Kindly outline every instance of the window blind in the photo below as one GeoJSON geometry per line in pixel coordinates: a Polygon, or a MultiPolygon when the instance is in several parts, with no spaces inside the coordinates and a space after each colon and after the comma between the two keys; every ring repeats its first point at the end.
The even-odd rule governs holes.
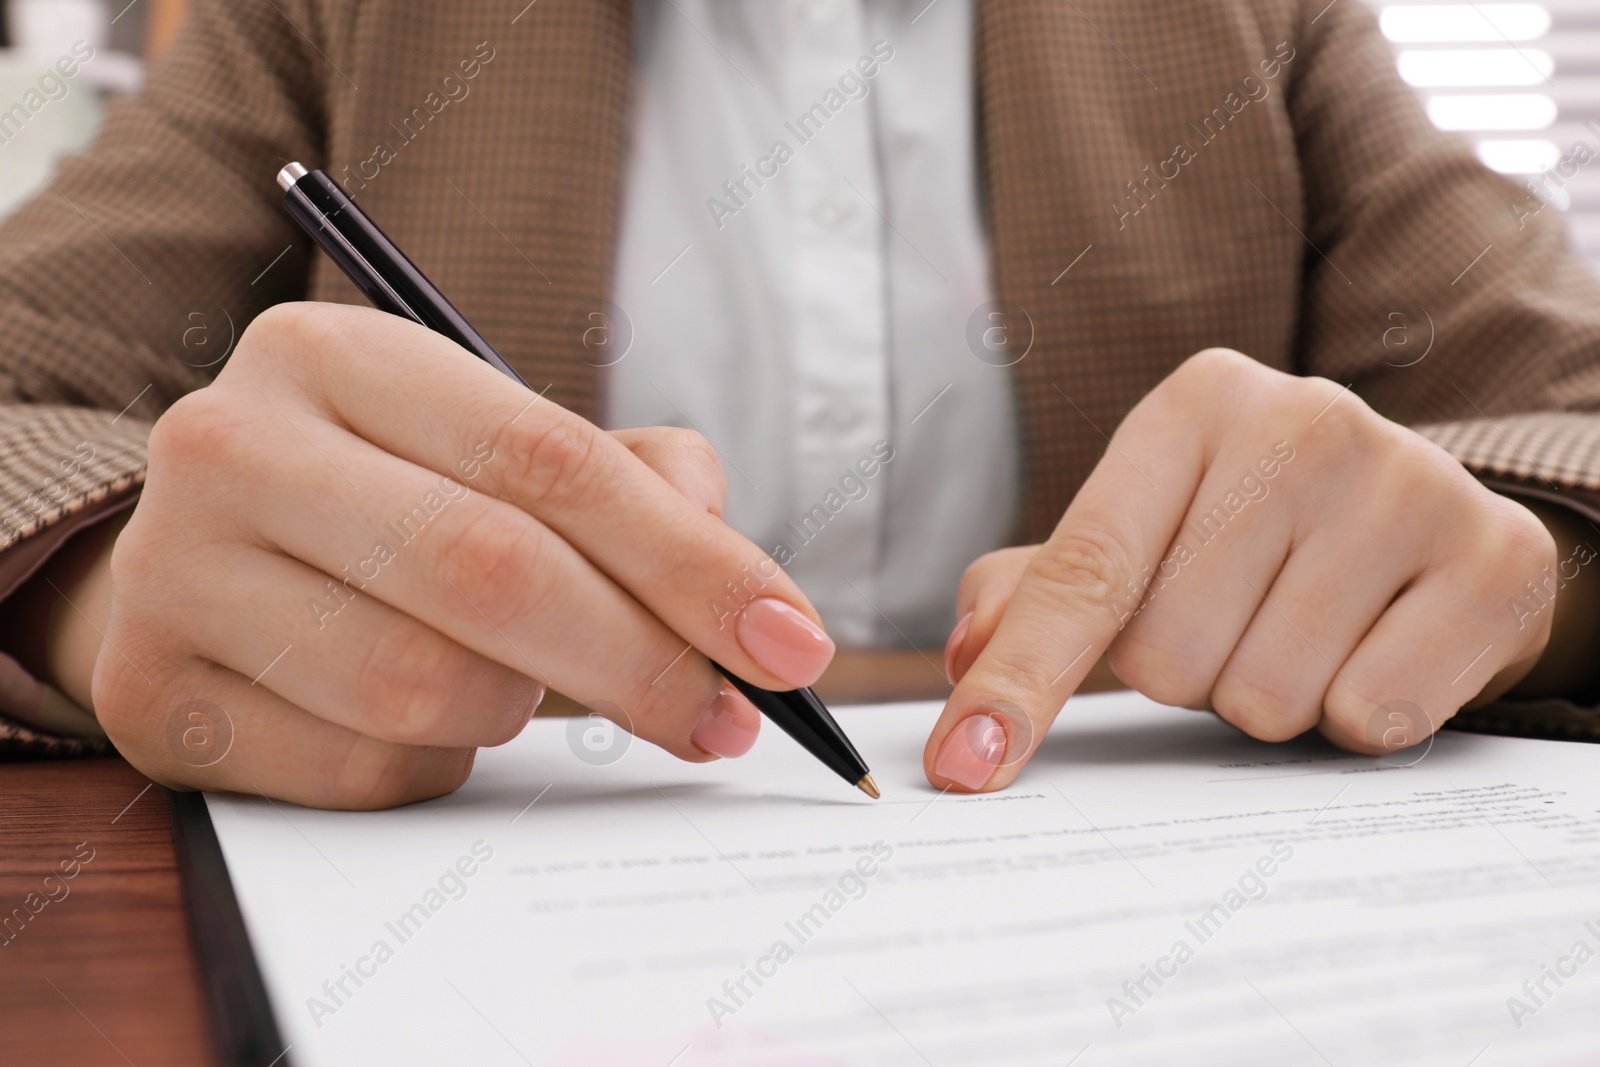
{"type": "Polygon", "coordinates": [[[1472,137],[1484,162],[1522,184],[1529,194],[1525,203],[1507,211],[1561,211],[1577,248],[1593,268],[1600,269],[1600,3],[1595,0],[1544,0],[1538,3],[1495,3],[1430,0],[1396,3],[1366,0],[1379,15],[1384,32],[1394,48],[1400,73],[1419,95],[1436,126],[1472,137]]]}

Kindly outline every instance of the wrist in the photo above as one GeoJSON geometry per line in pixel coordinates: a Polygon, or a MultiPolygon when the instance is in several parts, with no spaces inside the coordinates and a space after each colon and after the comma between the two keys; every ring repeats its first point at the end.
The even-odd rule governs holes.
{"type": "Polygon", "coordinates": [[[1576,511],[1559,503],[1519,497],[1519,501],[1539,518],[1556,542],[1556,565],[1554,571],[1535,580],[1535,596],[1529,606],[1553,611],[1549,640],[1537,661],[1506,695],[1516,698],[1564,697],[1577,698],[1600,689],[1600,658],[1594,654],[1600,646],[1600,533],[1576,511]]]}
{"type": "Polygon", "coordinates": [[[91,682],[110,606],[110,554],[116,538],[131,513],[131,508],[75,531],[6,601],[0,628],[0,646],[35,677],[55,688],[84,710],[92,710],[91,682]]]}

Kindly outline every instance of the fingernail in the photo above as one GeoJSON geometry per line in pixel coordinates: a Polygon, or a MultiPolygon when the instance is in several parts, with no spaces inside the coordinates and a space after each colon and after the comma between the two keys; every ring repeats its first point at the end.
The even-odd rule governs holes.
{"type": "Polygon", "coordinates": [[[955,661],[961,649],[962,643],[969,629],[973,618],[974,612],[969,611],[960,619],[951,633],[947,642],[944,655],[944,668],[947,679],[952,686],[956,684],[954,673],[955,661]]]}
{"type": "Polygon", "coordinates": [[[706,752],[725,758],[736,758],[748,752],[755,742],[760,729],[760,713],[754,706],[731,686],[725,685],[704,713],[691,735],[691,742],[706,752]]]}
{"type": "Polygon", "coordinates": [[[800,611],[783,601],[772,597],[761,597],[751,601],[740,614],[737,630],[738,640],[746,652],[765,669],[797,688],[812,685],[821,675],[835,653],[835,644],[819,627],[800,611]]]}
{"type": "Polygon", "coordinates": [[[986,714],[974,714],[958,724],[941,747],[934,769],[938,775],[971,790],[979,790],[986,784],[1004,757],[1007,741],[1005,727],[998,717],[986,714]]]}

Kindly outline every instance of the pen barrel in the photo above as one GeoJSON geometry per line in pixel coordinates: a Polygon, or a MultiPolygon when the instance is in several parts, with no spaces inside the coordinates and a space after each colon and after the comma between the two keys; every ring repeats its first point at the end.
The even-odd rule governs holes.
{"type": "Polygon", "coordinates": [[[746,682],[719,665],[712,665],[760,711],[821,762],[850,784],[855,785],[868,775],[868,768],[847,737],[823,704],[809,688],[783,692],[773,692],[746,682]]]}
{"type": "Polygon", "coordinates": [[[322,170],[312,170],[301,177],[285,192],[284,207],[378,309],[414,321],[454,341],[523,385],[528,384],[363,211],[322,170]]]}

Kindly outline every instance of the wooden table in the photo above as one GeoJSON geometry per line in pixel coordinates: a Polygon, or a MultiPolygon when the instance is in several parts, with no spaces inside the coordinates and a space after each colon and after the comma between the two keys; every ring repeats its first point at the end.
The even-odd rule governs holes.
{"type": "MultiPolygon", "coordinates": [[[[0,1064],[12,1067],[58,1064],[81,1067],[201,1067],[215,1062],[177,871],[167,805],[161,792],[121,759],[103,759],[0,766],[0,938],[10,938],[0,945],[0,1064]],[[60,864],[92,853],[71,880],[60,880],[60,864]],[[30,892],[38,912],[30,915],[26,904],[30,892]],[[12,915],[21,908],[25,923],[12,915]]],[[[940,667],[940,651],[867,655],[841,653],[817,691],[834,703],[942,697],[949,691],[940,667]]],[[[1102,663],[1091,675],[1085,691],[1117,687],[1102,663]]],[[[540,714],[564,711],[554,699],[540,714]]]]}
{"type": "Polygon", "coordinates": [[[29,892],[47,897],[45,877],[78,854],[94,856],[70,882],[52,879],[49,890],[57,897],[19,928],[15,918],[0,934],[12,939],[0,947],[0,1063],[22,1067],[47,1064],[194,1067],[214,1061],[188,934],[165,798],[143,776],[118,758],[0,766],[0,920],[25,907],[29,892]]]}

